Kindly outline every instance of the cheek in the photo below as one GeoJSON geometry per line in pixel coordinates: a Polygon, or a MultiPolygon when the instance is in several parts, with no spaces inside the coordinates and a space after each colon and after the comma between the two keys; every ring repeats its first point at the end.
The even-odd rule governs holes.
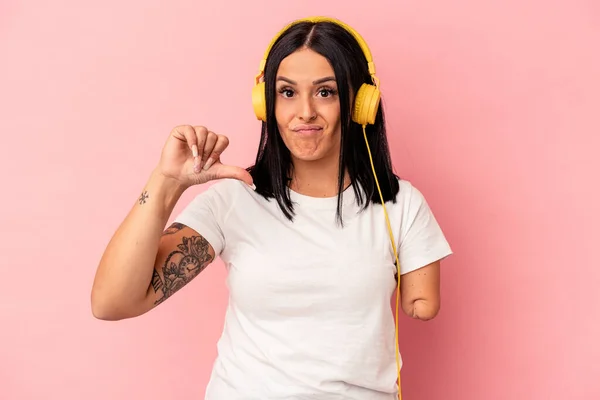
{"type": "Polygon", "coordinates": [[[329,124],[331,129],[339,129],[341,125],[340,126],[341,121],[341,117],[339,105],[332,105],[324,109],[322,114],[329,124]]]}
{"type": "Polygon", "coordinates": [[[276,100],[275,105],[275,116],[278,122],[278,124],[285,125],[293,118],[294,115],[292,106],[287,102],[276,100]]]}

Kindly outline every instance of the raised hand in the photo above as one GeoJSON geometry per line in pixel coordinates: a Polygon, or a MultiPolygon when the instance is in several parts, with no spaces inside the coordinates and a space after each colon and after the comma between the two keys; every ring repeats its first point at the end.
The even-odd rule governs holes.
{"type": "Polygon", "coordinates": [[[170,133],[162,152],[158,170],[165,176],[178,181],[185,186],[197,185],[213,180],[229,178],[240,180],[251,186],[253,185],[252,177],[245,169],[237,166],[221,164],[220,157],[229,144],[229,140],[226,136],[217,134],[202,126],[181,125],[174,128],[170,133]]]}

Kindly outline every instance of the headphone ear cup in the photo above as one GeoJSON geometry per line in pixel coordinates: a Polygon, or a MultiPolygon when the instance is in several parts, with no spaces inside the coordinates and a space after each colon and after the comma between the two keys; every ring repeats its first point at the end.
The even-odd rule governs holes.
{"type": "Polygon", "coordinates": [[[252,98],[253,108],[256,116],[258,120],[266,121],[266,110],[265,87],[265,82],[260,82],[254,86],[252,90],[252,98]]]}
{"type": "Polygon", "coordinates": [[[380,103],[380,91],[376,86],[364,83],[361,86],[355,97],[354,106],[352,117],[353,121],[361,125],[374,124],[380,103]]]}

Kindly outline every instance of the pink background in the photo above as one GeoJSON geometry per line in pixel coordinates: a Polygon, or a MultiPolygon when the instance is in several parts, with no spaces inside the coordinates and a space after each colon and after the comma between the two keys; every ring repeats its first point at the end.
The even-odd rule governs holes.
{"type": "MultiPolygon", "coordinates": [[[[367,6],[340,0],[317,6],[318,1],[172,1],[86,2],[82,1],[26,2],[7,0],[0,2],[0,167],[2,171],[0,329],[0,399],[201,399],[210,373],[227,297],[222,264],[218,263],[164,305],[143,317],[114,324],[93,319],[89,301],[92,279],[104,246],[138,195],[156,161],[170,128],[181,123],[201,124],[230,137],[232,146],[223,160],[245,166],[253,160],[260,128],[251,111],[250,92],[259,60],[272,35],[291,19],[314,14],[334,15],[353,25],[366,38],[374,53],[384,93],[396,170],[423,190],[456,252],[443,267],[443,307],[438,319],[424,324],[402,317],[401,347],[406,365],[403,375],[405,400],[600,399],[599,264],[592,252],[598,249],[600,150],[600,6],[596,0],[550,1],[369,1],[367,6]]],[[[176,211],[202,189],[188,190],[176,211]]]]}

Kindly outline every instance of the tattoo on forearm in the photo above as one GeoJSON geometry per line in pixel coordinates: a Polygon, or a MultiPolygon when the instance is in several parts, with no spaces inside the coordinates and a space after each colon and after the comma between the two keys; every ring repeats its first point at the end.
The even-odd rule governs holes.
{"type": "MultiPolygon", "coordinates": [[[[165,301],[199,274],[214,259],[209,252],[210,244],[201,236],[182,237],[182,243],[178,244],[178,249],[169,254],[164,263],[162,269],[163,279],[155,269],[153,274],[152,283],[155,292],[162,291],[162,296],[154,303],[157,305],[165,301]]],[[[176,226],[172,226],[173,229],[181,229],[176,226]]]]}
{"type": "Polygon", "coordinates": [[[174,223],[166,229],[163,234],[166,235],[173,234],[179,231],[185,227],[185,225],[180,223],[174,223]]]}
{"type": "Polygon", "coordinates": [[[148,192],[146,191],[144,191],[140,196],[138,200],[140,205],[143,204],[145,204],[147,199],[149,198],[148,192]]]}

